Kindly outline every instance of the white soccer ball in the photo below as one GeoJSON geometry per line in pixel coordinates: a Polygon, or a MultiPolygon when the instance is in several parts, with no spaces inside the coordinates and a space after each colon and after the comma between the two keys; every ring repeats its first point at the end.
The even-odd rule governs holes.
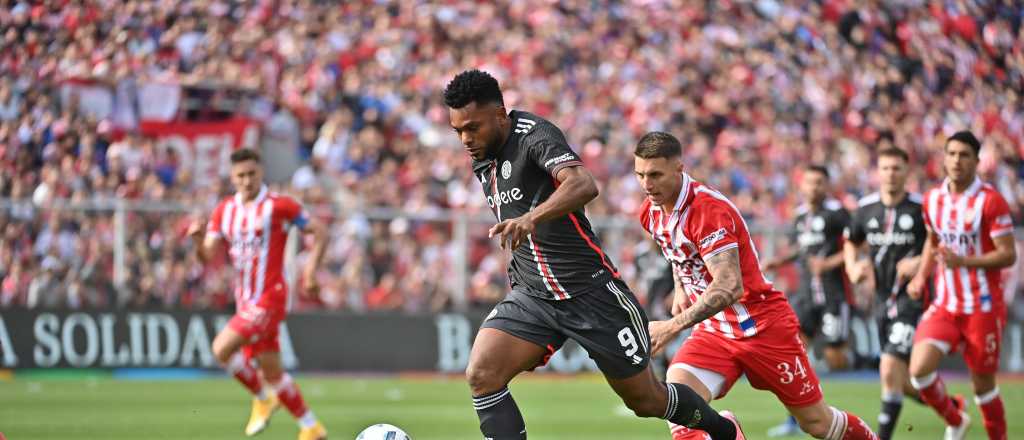
{"type": "Polygon", "coordinates": [[[411,437],[399,428],[389,424],[376,424],[366,428],[357,436],[355,440],[411,440],[411,437]]]}

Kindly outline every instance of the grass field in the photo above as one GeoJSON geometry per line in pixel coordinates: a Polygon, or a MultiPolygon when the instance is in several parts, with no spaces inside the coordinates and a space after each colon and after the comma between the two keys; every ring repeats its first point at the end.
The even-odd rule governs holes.
{"type": "MultiPolygon", "coordinates": [[[[243,438],[242,427],[248,415],[248,401],[240,386],[227,379],[156,381],[126,381],[107,379],[44,379],[22,378],[0,382],[0,430],[9,440],[58,439],[222,439],[243,438]]],[[[388,422],[404,428],[416,440],[481,439],[465,385],[457,378],[434,377],[416,378],[352,378],[298,376],[298,380],[315,412],[326,423],[332,439],[351,440],[360,429],[373,423],[388,422]]],[[[598,376],[559,378],[528,376],[514,382],[512,390],[526,418],[531,440],[602,439],[668,439],[666,425],[660,420],[635,418],[626,410],[598,376]]],[[[750,439],[761,439],[768,427],[782,419],[783,411],[770,395],[752,390],[746,383],[737,384],[728,398],[715,403],[714,407],[731,409],[738,414],[750,439]]],[[[826,395],[834,405],[859,413],[874,426],[879,392],[875,382],[829,381],[825,385],[826,395]]],[[[898,439],[941,439],[941,425],[929,409],[911,402],[905,406],[898,439]]],[[[1024,382],[1005,382],[1001,385],[1010,424],[1010,438],[1024,438],[1024,382]]],[[[259,439],[294,439],[298,428],[285,410],[276,414],[270,427],[259,439]]],[[[976,407],[970,409],[976,424],[968,438],[986,439],[976,407]]],[[[966,393],[967,383],[951,381],[952,392],[966,393]]]]}

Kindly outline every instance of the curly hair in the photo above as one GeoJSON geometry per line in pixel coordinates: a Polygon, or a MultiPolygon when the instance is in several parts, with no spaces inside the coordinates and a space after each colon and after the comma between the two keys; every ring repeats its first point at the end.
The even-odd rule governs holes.
{"type": "Polygon", "coordinates": [[[458,109],[474,102],[479,103],[495,103],[504,106],[502,93],[497,80],[486,72],[475,69],[464,71],[455,76],[447,85],[444,91],[444,100],[447,107],[458,109]]]}

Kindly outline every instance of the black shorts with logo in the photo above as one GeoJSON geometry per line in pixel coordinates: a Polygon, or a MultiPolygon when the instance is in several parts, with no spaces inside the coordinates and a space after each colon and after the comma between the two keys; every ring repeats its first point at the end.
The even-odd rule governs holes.
{"type": "Polygon", "coordinates": [[[480,327],[500,330],[543,347],[554,353],[570,338],[582,346],[606,376],[615,379],[627,378],[643,371],[648,366],[650,341],[646,314],[626,284],[620,280],[614,279],[595,287],[593,291],[564,300],[546,300],[514,290],[497,305],[480,327]]]}
{"type": "Polygon", "coordinates": [[[882,353],[893,355],[909,363],[917,323],[923,313],[923,305],[920,301],[914,300],[905,295],[901,295],[895,301],[887,301],[879,308],[877,317],[879,334],[882,340],[882,353]]]}
{"type": "Polygon", "coordinates": [[[850,316],[850,306],[846,301],[844,295],[828,295],[823,304],[816,303],[810,295],[797,293],[788,297],[791,305],[799,320],[801,331],[811,339],[820,333],[823,337],[825,343],[831,346],[839,346],[845,344],[849,338],[850,316]]]}

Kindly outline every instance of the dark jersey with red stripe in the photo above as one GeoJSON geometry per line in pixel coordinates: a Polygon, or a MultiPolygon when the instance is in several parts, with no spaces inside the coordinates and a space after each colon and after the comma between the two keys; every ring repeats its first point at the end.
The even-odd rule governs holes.
{"type": "MultiPolygon", "coordinates": [[[[521,216],[549,198],[559,184],[555,177],[562,168],[582,165],[581,159],[569,146],[560,129],[550,122],[531,113],[512,110],[509,115],[512,126],[510,135],[498,152],[484,160],[472,162],[474,173],[482,185],[488,205],[499,222],[521,216]]],[[[546,299],[561,300],[584,294],[596,286],[602,286],[619,274],[609,257],[605,254],[582,209],[568,215],[536,225],[536,229],[520,247],[514,250],[508,272],[512,288],[530,295],[546,299]]]]}

